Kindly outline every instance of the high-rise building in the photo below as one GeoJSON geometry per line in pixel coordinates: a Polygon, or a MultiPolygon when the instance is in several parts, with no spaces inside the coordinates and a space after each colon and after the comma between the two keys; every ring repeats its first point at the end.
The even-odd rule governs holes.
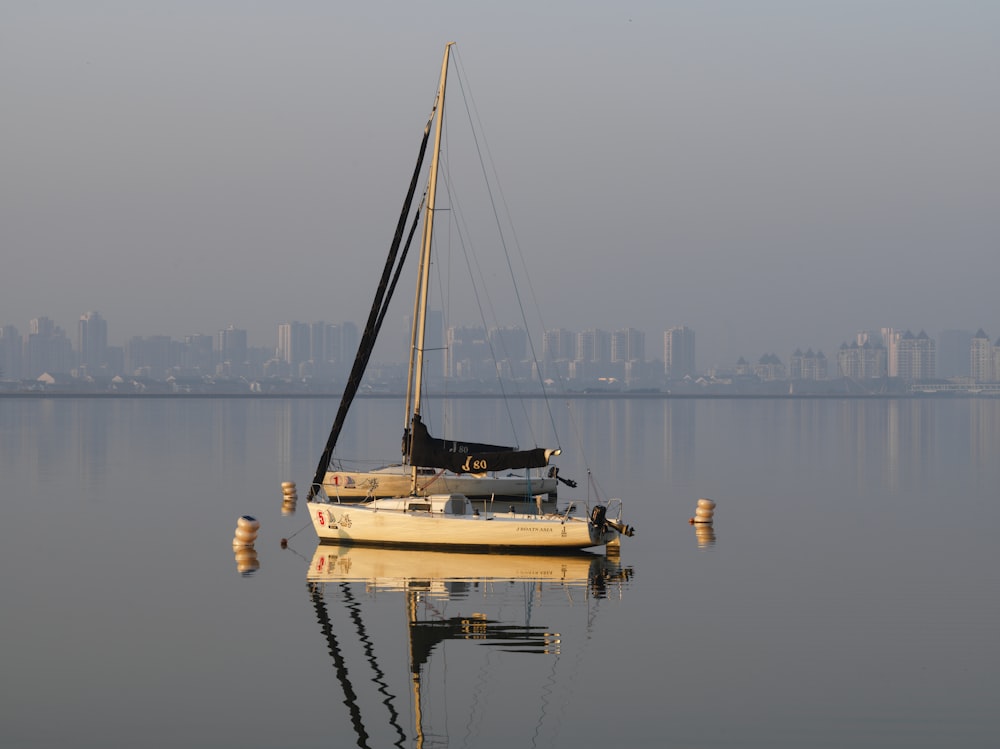
{"type": "Polygon", "coordinates": [[[899,376],[898,369],[898,346],[902,334],[894,329],[887,327],[881,328],[882,342],[886,350],[887,358],[887,377],[895,377],[899,376]]]}
{"type": "Polygon", "coordinates": [[[789,378],[795,380],[826,380],[828,376],[828,364],[825,356],[821,351],[816,353],[810,348],[804,353],[797,348],[790,358],[789,371],[789,378]]]}
{"type": "Polygon", "coordinates": [[[291,322],[278,325],[278,337],[277,358],[287,365],[289,372],[294,376],[298,376],[300,365],[311,359],[311,344],[310,327],[307,323],[291,322]]]}
{"type": "Polygon", "coordinates": [[[486,363],[492,365],[492,357],[490,353],[485,329],[481,327],[450,327],[447,331],[447,369],[446,373],[448,377],[470,379],[493,376],[493,372],[485,372],[484,367],[486,363]]]}
{"type": "Polygon", "coordinates": [[[970,330],[944,330],[939,333],[937,341],[937,375],[942,378],[963,377],[970,377],[970,347],[974,332],[970,330]]]}
{"type": "Polygon", "coordinates": [[[590,329],[577,334],[575,360],[595,364],[608,364],[611,360],[611,335],[608,331],[597,329],[590,329]]]}
{"type": "Polygon", "coordinates": [[[196,372],[202,375],[208,375],[214,373],[213,336],[202,334],[184,336],[181,357],[181,368],[190,372],[196,372]]]}
{"type": "Polygon", "coordinates": [[[682,379],[686,377],[695,377],[697,371],[695,365],[695,332],[686,326],[670,327],[664,334],[664,370],[668,379],[682,379]]]}
{"type": "Polygon", "coordinates": [[[312,361],[318,366],[322,366],[330,363],[331,359],[330,350],[327,344],[329,340],[327,332],[331,326],[321,321],[312,323],[308,327],[309,331],[308,350],[309,354],[308,359],[312,361]]]}
{"type": "Polygon", "coordinates": [[[445,343],[444,316],[441,310],[431,309],[427,311],[425,330],[425,338],[424,345],[425,349],[424,374],[429,382],[443,378],[448,364],[448,356],[445,343]]]}
{"type": "Polygon", "coordinates": [[[501,376],[507,378],[521,378],[530,376],[530,370],[524,367],[530,358],[528,337],[527,333],[523,328],[511,326],[491,328],[487,334],[487,339],[501,376]]]}
{"type": "Polygon", "coordinates": [[[354,322],[346,321],[340,324],[340,346],[339,361],[345,362],[349,367],[353,363],[360,344],[360,332],[358,327],[354,322]]]}
{"type": "Polygon", "coordinates": [[[219,331],[217,339],[217,347],[218,359],[220,363],[234,365],[241,365],[247,362],[248,355],[247,330],[238,329],[231,325],[219,331]]]}
{"type": "Polygon", "coordinates": [[[124,371],[131,376],[140,376],[158,380],[167,378],[170,370],[181,365],[183,348],[183,344],[165,335],[156,335],[147,337],[134,336],[124,346],[124,371]]]}
{"type": "Polygon", "coordinates": [[[567,329],[560,329],[545,330],[543,341],[543,361],[548,362],[576,359],[575,334],[567,329]]]}
{"type": "Polygon", "coordinates": [[[981,327],[971,339],[969,345],[970,376],[973,381],[981,383],[992,382],[995,378],[993,344],[981,327]]]}
{"type": "Polygon", "coordinates": [[[992,374],[993,382],[1000,381],[1000,338],[998,338],[993,347],[992,374]]]}
{"type": "Polygon", "coordinates": [[[887,353],[885,347],[880,343],[874,341],[867,336],[859,334],[858,338],[849,345],[845,343],[841,345],[837,358],[839,376],[857,380],[869,379],[885,377],[887,372],[887,353]]]}
{"type": "Polygon", "coordinates": [[[11,325],[2,325],[0,329],[0,380],[14,381],[21,378],[22,360],[22,341],[17,328],[11,325]]]}
{"type": "Polygon", "coordinates": [[[323,360],[328,363],[334,364],[339,366],[346,362],[342,348],[342,337],[343,333],[342,326],[334,324],[324,325],[323,332],[323,360]]]}
{"type": "Polygon", "coordinates": [[[33,379],[45,373],[52,374],[69,374],[73,365],[73,357],[72,344],[63,330],[47,317],[39,317],[29,321],[29,332],[24,342],[23,357],[23,376],[33,379]]]}
{"type": "Polygon", "coordinates": [[[905,381],[916,381],[932,379],[936,377],[936,344],[923,330],[915,336],[908,330],[898,339],[897,348],[896,376],[905,381]]]}
{"type": "Polygon", "coordinates": [[[91,374],[95,372],[107,363],[107,323],[98,312],[88,312],[80,317],[78,324],[77,347],[78,363],[91,374]]]}
{"type": "Polygon", "coordinates": [[[611,340],[611,362],[645,361],[645,338],[643,332],[632,328],[627,328],[613,332],[611,340]]]}
{"type": "Polygon", "coordinates": [[[28,335],[37,335],[46,338],[51,337],[56,334],[60,330],[51,319],[44,317],[33,318],[29,322],[29,328],[28,335]]]}
{"type": "Polygon", "coordinates": [[[773,353],[762,355],[758,362],[753,368],[753,372],[759,379],[767,381],[782,380],[786,379],[786,371],[784,366],[778,357],[773,353]]]}

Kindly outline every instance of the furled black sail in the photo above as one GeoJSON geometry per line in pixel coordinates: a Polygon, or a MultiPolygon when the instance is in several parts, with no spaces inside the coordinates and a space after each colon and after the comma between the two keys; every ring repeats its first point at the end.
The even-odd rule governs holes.
{"type": "Polygon", "coordinates": [[[522,450],[502,446],[437,439],[431,436],[419,415],[414,415],[409,432],[410,443],[410,464],[418,466],[446,469],[458,473],[481,473],[512,469],[535,468],[547,466],[548,457],[558,451],[541,448],[522,450]]]}
{"type": "Polygon", "coordinates": [[[308,493],[308,499],[312,499],[316,491],[322,484],[350,406],[359,388],[396,285],[419,219],[419,211],[415,217],[401,255],[399,250],[418,183],[433,121],[433,117],[427,121],[420,147],[418,158],[376,294],[341,401],[328,441],[319,461],[314,479],[308,493]]]}

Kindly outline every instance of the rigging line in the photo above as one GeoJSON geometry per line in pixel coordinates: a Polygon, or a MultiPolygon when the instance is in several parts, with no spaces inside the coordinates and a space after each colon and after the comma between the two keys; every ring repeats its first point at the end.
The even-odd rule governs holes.
{"type": "Polygon", "coordinates": [[[468,717],[465,724],[466,733],[465,738],[465,745],[471,745],[470,739],[474,739],[481,734],[482,726],[487,708],[492,702],[492,693],[487,692],[494,681],[489,677],[493,661],[493,648],[485,648],[485,655],[476,672],[473,687],[470,694],[471,699],[468,717]]]}
{"type": "MultiPolygon", "coordinates": [[[[576,443],[577,450],[583,461],[588,477],[592,475],[587,455],[585,450],[581,431],[577,422],[574,409],[572,403],[567,399],[565,403],[570,420],[571,432],[576,443]]],[[[558,377],[558,366],[554,368],[558,377]]]]}
{"type": "MultiPolygon", "coordinates": [[[[456,69],[460,88],[463,92],[463,99],[466,103],[466,111],[471,123],[475,112],[475,120],[479,125],[471,128],[480,158],[482,172],[487,173],[480,148],[477,132],[481,132],[486,156],[494,175],[499,175],[485,136],[485,130],[471,93],[466,98],[463,84],[464,78],[464,68],[461,64],[460,56],[456,55],[456,69]],[[471,101],[471,111],[468,105],[471,101]]],[[[551,425],[558,447],[560,440],[553,413],[547,395],[545,384],[534,343],[527,320],[519,288],[515,283],[515,292],[522,321],[528,334],[528,343],[532,353],[532,359],[539,374],[539,379],[551,425]]],[[[539,303],[516,231],[504,193],[497,176],[497,188],[520,261],[537,315],[542,320],[539,303]]],[[[510,273],[513,279],[514,273],[510,260],[510,255],[494,200],[487,179],[487,189],[490,190],[491,204],[494,210],[494,217],[500,231],[501,240],[510,273]]],[[[542,325],[544,332],[544,321],[542,325]]]]}
{"type": "MultiPolygon", "coordinates": [[[[485,168],[476,125],[470,111],[471,89],[464,82],[464,70],[460,65],[460,61],[456,60],[456,75],[466,111],[466,115],[469,123],[469,131],[475,145],[479,164],[497,229],[498,238],[502,247],[515,294],[518,298],[519,308],[526,335],[531,339],[525,319],[523,307],[520,303],[517,282],[511,269],[508,250],[505,241],[503,229],[497,218],[497,212],[492,190],[490,176],[485,168]]],[[[488,306],[499,329],[499,318],[496,312],[482,268],[477,261],[476,266],[482,283],[483,291],[487,299],[488,306]]],[[[528,417],[526,403],[522,397],[519,401],[524,419],[532,433],[532,439],[536,448],[541,443],[534,433],[530,420],[528,417]]],[[[516,433],[510,408],[510,403],[506,396],[504,383],[498,370],[497,377],[501,390],[505,397],[505,403],[512,430],[516,433]]],[[[512,357],[501,332],[499,339],[505,361],[512,362],[512,357]]],[[[487,338],[493,361],[499,361],[490,339],[487,338]]],[[[512,384],[519,391],[516,379],[512,384]]],[[[478,127],[482,130],[482,125],[480,120],[478,127]]],[[[471,108],[475,108],[474,102],[471,102],[471,108]]],[[[494,170],[494,180],[498,179],[494,170]]],[[[485,132],[482,137],[485,142],[485,132]]],[[[483,320],[484,327],[487,325],[483,320]]]]}
{"type": "MultiPolygon", "coordinates": [[[[465,81],[464,71],[456,57],[456,75],[464,103],[469,124],[469,129],[475,145],[481,173],[482,173],[495,223],[496,223],[499,240],[504,252],[504,256],[517,300],[522,322],[529,344],[531,344],[531,337],[517,283],[510,261],[509,253],[502,226],[499,220],[495,202],[489,173],[485,167],[476,122],[478,122],[478,129],[482,132],[482,122],[472,117],[471,110],[475,109],[474,101],[471,101],[471,90],[467,91],[465,81]]],[[[496,313],[482,269],[477,262],[476,266],[482,281],[483,291],[494,319],[498,320],[496,313]]],[[[497,378],[508,414],[512,430],[516,433],[513,417],[510,411],[510,402],[506,397],[506,389],[501,375],[498,370],[497,378]]],[[[536,447],[540,445],[540,440],[535,436],[531,421],[528,417],[527,406],[523,398],[518,398],[524,419],[532,433],[532,439],[536,447]]],[[[501,332],[499,336],[504,356],[506,361],[513,362],[501,332]]],[[[491,340],[487,337],[493,361],[498,361],[496,353],[491,340]]],[[[482,306],[478,298],[478,289],[474,287],[479,305],[481,318],[485,329],[486,324],[482,310],[482,306]]],[[[466,251],[466,260],[468,265],[468,248],[463,244],[466,251]]],[[[513,384],[520,394],[516,379],[513,384]]],[[[482,139],[485,143],[485,134],[483,130],[482,139]]],[[[498,179],[494,168],[494,180],[498,179]]],[[[537,370],[537,358],[535,361],[537,370]]],[[[470,269],[470,278],[472,273],[470,269]]]]}
{"type": "MultiPolygon", "coordinates": [[[[450,312],[450,306],[446,298],[445,290],[450,288],[450,281],[442,280],[442,267],[446,270],[450,279],[451,231],[451,207],[435,209],[449,214],[449,219],[444,228],[447,233],[447,237],[443,244],[447,250],[447,257],[441,262],[436,263],[432,262],[432,266],[437,279],[434,289],[438,297],[441,311],[441,325],[439,331],[443,348],[439,351],[442,377],[441,394],[442,399],[447,403],[450,382],[449,371],[449,358],[450,348],[447,341],[447,331],[449,326],[450,312]]],[[[442,434],[454,433],[447,411],[442,418],[442,434]]],[[[440,223],[438,230],[435,234],[435,243],[441,243],[440,223]]],[[[429,427],[433,426],[433,421],[425,416],[425,422],[429,427]]],[[[423,388],[426,396],[427,389],[425,377],[423,388]]],[[[443,135],[443,140],[447,140],[447,128],[443,135]]],[[[446,179],[443,191],[447,192],[446,179]]],[[[440,166],[439,167],[439,182],[441,181],[440,166]]],[[[435,251],[435,256],[442,254],[435,251]]],[[[445,172],[447,169],[447,162],[445,162],[445,172]]],[[[446,146],[441,146],[444,151],[446,146]]]]}
{"type": "Polygon", "coordinates": [[[559,652],[552,658],[549,673],[542,683],[541,693],[538,700],[538,718],[535,724],[531,742],[532,747],[538,746],[541,738],[542,729],[549,714],[550,706],[554,704],[556,708],[556,724],[554,730],[554,738],[559,736],[562,727],[566,702],[557,700],[556,691],[558,686],[557,673],[557,668],[562,656],[561,646],[559,652]]]}
{"type": "MultiPolygon", "coordinates": [[[[307,570],[311,564],[311,560],[307,558],[296,549],[288,544],[288,538],[282,538],[281,548],[290,552],[306,563],[307,570]]],[[[301,532],[302,529],[296,533],[301,532]]]]}
{"type": "Polygon", "coordinates": [[[595,495],[597,501],[602,501],[608,495],[600,485],[593,473],[588,471],[588,482],[593,487],[595,495]]]}
{"type": "MultiPolygon", "coordinates": [[[[498,316],[492,301],[482,268],[478,262],[478,257],[474,250],[470,231],[466,225],[463,232],[464,212],[457,209],[456,231],[459,236],[459,243],[462,248],[471,287],[485,335],[485,340],[490,352],[492,361],[498,362],[497,353],[488,332],[487,318],[481,296],[486,298],[486,306],[491,314],[491,318],[496,324],[496,330],[500,329],[498,316]],[[479,280],[478,286],[476,282],[477,276],[479,280]]],[[[506,384],[502,377],[498,368],[494,367],[498,385],[516,443],[517,433],[510,407],[506,384]]],[[[449,195],[458,205],[457,191],[449,191],[449,195]]],[[[508,362],[512,359],[504,346],[504,354],[508,362]]],[[[501,344],[505,343],[501,334],[501,344]]],[[[535,440],[535,447],[539,446],[535,440]]]]}
{"type": "Polygon", "coordinates": [[[285,541],[289,540],[307,528],[313,527],[311,518],[304,526],[290,535],[286,537],[285,541]]]}
{"type": "MultiPolygon", "coordinates": [[[[473,245],[471,232],[465,223],[465,213],[461,208],[459,191],[453,188],[450,159],[445,158],[442,178],[444,182],[444,189],[449,198],[452,211],[452,219],[449,223],[449,237],[452,226],[458,237],[458,243],[463,252],[471,288],[485,333],[487,332],[487,319],[482,302],[480,286],[494,321],[499,320],[489,292],[489,288],[475,252],[471,253],[476,262],[470,261],[470,249],[473,245]],[[476,283],[477,275],[473,271],[473,265],[478,273],[480,284],[476,283]]],[[[498,370],[494,367],[498,385],[516,445],[517,445],[517,433],[507,392],[507,387],[498,370]]],[[[486,341],[489,346],[492,360],[497,363],[497,355],[490,338],[486,334],[486,341]]],[[[459,87],[464,97],[465,92],[461,85],[461,79],[459,75],[459,87]]],[[[526,408],[522,400],[521,405],[526,414],[526,408]]],[[[449,276],[448,289],[452,288],[449,276]]],[[[505,351],[508,361],[511,356],[505,351]]],[[[536,440],[535,447],[540,446],[536,440]]],[[[449,255],[451,245],[449,240],[449,255]]]]}

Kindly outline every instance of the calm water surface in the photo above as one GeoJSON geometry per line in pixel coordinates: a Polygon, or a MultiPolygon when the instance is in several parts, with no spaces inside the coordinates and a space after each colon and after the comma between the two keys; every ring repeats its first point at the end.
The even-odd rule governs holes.
{"type": "MultiPolygon", "coordinates": [[[[464,400],[433,409],[431,430],[499,442],[510,422],[531,424],[537,443],[562,445],[561,473],[580,482],[559,499],[586,498],[588,469],[607,494],[622,497],[636,537],[624,540],[621,558],[492,558],[319,548],[304,512],[281,514],[280,481],[309,483],[337,405],[324,400],[0,399],[0,551],[3,636],[0,642],[0,745],[7,747],[541,746],[548,747],[993,747],[1000,731],[995,699],[1000,690],[1000,554],[995,534],[1000,525],[1000,400],[597,400],[558,402],[551,417],[540,402],[513,416],[492,400],[464,400]],[[255,572],[243,575],[231,544],[241,514],[261,519],[255,572]],[[713,538],[700,537],[689,523],[699,496],[718,502],[713,538]]],[[[395,457],[403,422],[396,400],[361,400],[341,442],[343,457],[395,457]]]]}

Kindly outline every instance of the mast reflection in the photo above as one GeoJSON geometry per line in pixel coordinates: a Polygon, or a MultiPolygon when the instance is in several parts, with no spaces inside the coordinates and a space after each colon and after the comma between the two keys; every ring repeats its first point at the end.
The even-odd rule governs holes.
{"type": "MultiPolygon", "coordinates": [[[[399,550],[319,544],[311,561],[307,578],[308,591],[343,693],[358,746],[407,745],[408,735],[399,717],[408,709],[413,717],[413,745],[423,748],[432,735],[426,728],[427,704],[441,705],[426,693],[442,688],[434,679],[428,681],[427,668],[439,649],[449,642],[461,642],[496,653],[541,656],[558,660],[574,627],[552,626],[556,613],[583,608],[587,629],[594,623],[590,607],[600,600],[622,596],[634,572],[615,558],[583,552],[569,555],[487,554],[399,550]],[[365,613],[366,606],[405,612],[405,634],[399,631],[399,642],[405,642],[410,705],[404,709],[391,684],[403,691],[399,675],[395,679],[382,668],[381,661],[394,646],[390,642],[376,650],[375,642],[384,643],[385,614],[365,613]],[[365,721],[362,713],[380,703],[378,716],[365,721]],[[332,621],[340,614],[350,623],[337,626],[332,621]],[[371,734],[388,730],[392,733],[379,741],[371,734]],[[372,684],[378,695],[361,696],[372,684]]],[[[432,743],[448,738],[438,733],[432,743]]]]}

